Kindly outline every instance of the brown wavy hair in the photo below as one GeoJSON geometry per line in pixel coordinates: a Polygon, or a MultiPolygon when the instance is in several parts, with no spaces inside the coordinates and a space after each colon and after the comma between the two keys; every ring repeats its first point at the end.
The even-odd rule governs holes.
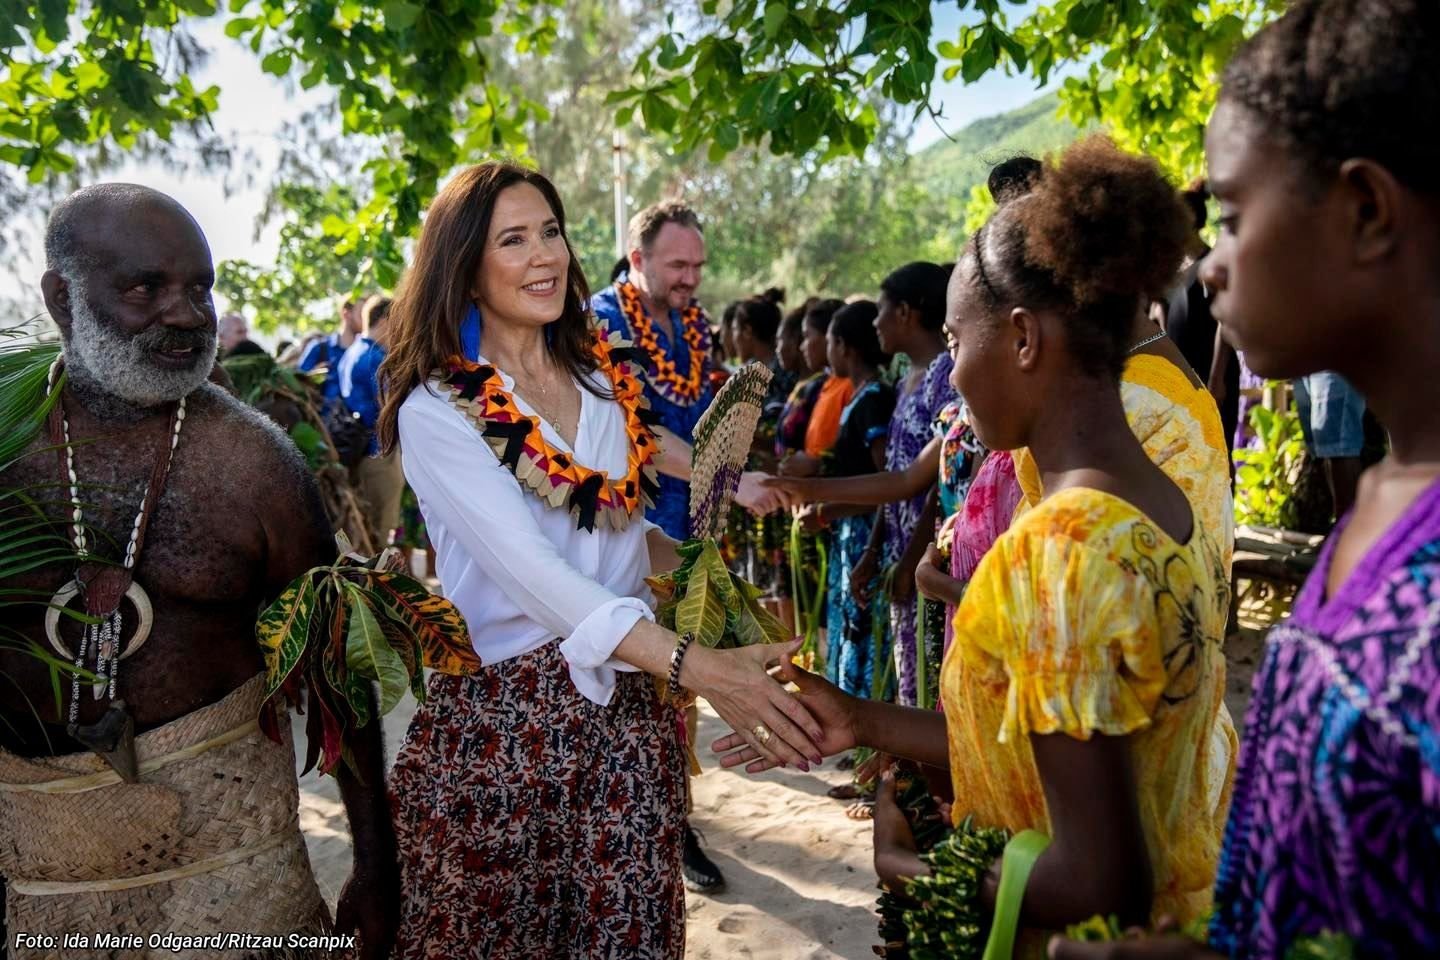
{"type": "Polygon", "coordinates": [[[473,301],[469,293],[482,261],[496,199],[505,188],[528,182],[543,194],[556,218],[570,256],[565,302],[560,317],[548,327],[547,348],[553,359],[584,388],[592,389],[586,376],[596,368],[591,349],[589,287],[568,236],[563,205],[553,184],[541,173],[510,162],[490,161],[461,170],[440,192],[428,210],[411,265],[400,282],[387,320],[388,354],[377,374],[382,403],[376,429],[381,452],[388,453],[396,446],[398,410],[415,387],[425,383],[447,362],[461,354],[459,326],[473,301]]]}

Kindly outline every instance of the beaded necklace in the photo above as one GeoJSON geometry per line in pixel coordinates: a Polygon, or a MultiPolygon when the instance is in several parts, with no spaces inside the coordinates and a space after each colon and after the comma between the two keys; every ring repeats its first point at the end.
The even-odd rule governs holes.
{"type": "Polygon", "coordinates": [[[627,277],[616,284],[620,307],[630,327],[635,345],[648,356],[648,380],[660,396],[677,406],[688,407],[697,402],[703,394],[705,361],[710,351],[708,323],[700,306],[693,302],[680,312],[681,337],[687,346],[689,354],[688,373],[681,377],[674,362],[666,356],[643,303],[639,288],[627,277]]]}
{"type": "MultiPolygon", "coordinates": [[[[56,654],[73,665],[68,722],[69,734],[96,751],[128,782],[138,779],[133,743],[133,722],[125,710],[124,701],[116,698],[119,662],[137,652],[147,640],[153,624],[153,607],[145,590],[133,578],[153,509],[164,491],[186,415],[186,399],[182,397],[172,411],[167,432],[169,443],[152,471],[119,566],[95,560],[89,548],[69,423],[58,396],[50,412],[50,434],[61,460],[62,477],[68,488],[72,540],[79,563],[74,577],[57,591],[46,610],[45,633],[56,654]],[[92,660],[95,679],[91,687],[95,701],[107,696],[111,705],[101,723],[83,728],[78,724],[82,674],[92,660]],[[88,616],[96,620],[84,627],[77,651],[72,652],[58,633],[60,614],[78,595],[88,616]],[[137,615],[135,634],[122,649],[124,620],[120,609],[122,599],[129,599],[137,615]]],[[[59,384],[63,365],[59,358],[51,367],[47,385],[47,399],[59,384]]]]}

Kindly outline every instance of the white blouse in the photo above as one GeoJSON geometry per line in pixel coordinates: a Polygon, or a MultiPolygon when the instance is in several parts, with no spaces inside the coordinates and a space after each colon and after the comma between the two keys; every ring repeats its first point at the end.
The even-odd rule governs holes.
{"type": "MultiPolygon", "coordinates": [[[[614,649],[641,618],[653,620],[653,596],[643,580],[651,572],[646,532],[657,527],[637,515],[623,532],[597,522],[594,532],[581,531],[569,510],[552,507],[522,486],[483,439],[476,425],[440,395],[422,386],[415,388],[399,409],[398,430],[404,473],[419,502],[434,550],[443,593],[466,618],[473,647],[487,667],[533,651],[558,638],[577,691],[597,704],[609,704],[618,671],[635,671],[634,667],[612,658],[614,649]]],[[[578,387],[582,401],[575,450],[541,417],[543,436],[555,447],[569,451],[577,462],[619,478],[627,472],[629,444],[623,408],[578,387]]],[[[608,394],[608,380],[597,371],[591,381],[608,394]]],[[[515,405],[529,416],[535,412],[518,396],[515,405]]],[[[513,391],[513,380],[501,372],[505,388],[513,391]]]]}

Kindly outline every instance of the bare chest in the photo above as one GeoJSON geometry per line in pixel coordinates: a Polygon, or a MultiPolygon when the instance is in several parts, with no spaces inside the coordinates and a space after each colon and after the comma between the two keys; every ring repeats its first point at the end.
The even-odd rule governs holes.
{"type": "MultiPolygon", "coordinates": [[[[78,525],[86,550],[97,559],[119,563],[126,559],[142,510],[147,516],[132,575],[166,599],[189,603],[228,603],[254,592],[258,563],[263,550],[263,536],[253,504],[236,502],[229,478],[208,473],[212,457],[200,456],[198,436],[189,451],[179,448],[162,486],[152,483],[156,461],[169,452],[156,436],[129,443],[108,439],[75,445],[73,485],[54,451],[41,451],[24,459],[0,480],[0,487],[28,491],[34,515],[49,522],[35,534],[63,538],[74,553],[78,525]]],[[[66,576],[80,559],[63,558],[29,572],[24,585],[32,586],[66,576]]]]}
{"type": "MultiPolygon", "coordinates": [[[[162,723],[222,696],[262,667],[253,638],[254,619],[263,600],[265,539],[254,504],[233,500],[240,463],[217,475],[214,470],[224,451],[199,428],[187,448],[183,436],[164,488],[149,507],[149,521],[130,577],[142,589],[152,611],[148,640],[122,662],[120,691],[142,729],[162,723]]],[[[75,445],[75,489],[53,450],[28,455],[0,478],[0,491],[23,491],[42,562],[14,566],[0,588],[21,590],[43,602],[73,579],[82,562],[75,549],[75,492],[87,548],[95,558],[122,562],[162,447],[158,431],[151,436],[104,438],[75,445]]],[[[26,643],[0,652],[0,672],[8,677],[16,694],[0,703],[0,713],[25,719],[0,739],[31,752],[54,748],[34,728],[36,719],[47,725],[61,723],[70,697],[67,678],[63,695],[56,698],[49,669],[34,652],[56,653],[53,641],[77,651],[83,627],[75,618],[60,617],[51,636],[42,603],[7,610],[7,623],[26,643]]],[[[134,602],[121,603],[122,648],[135,638],[141,617],[134,602]]],[[[93,722],[106,706],[87,692],[81,700],[81,722],[93,722]]],[[[9,495],[11,510],[4,521],[14,523],[16,501],[9,495]]]]}

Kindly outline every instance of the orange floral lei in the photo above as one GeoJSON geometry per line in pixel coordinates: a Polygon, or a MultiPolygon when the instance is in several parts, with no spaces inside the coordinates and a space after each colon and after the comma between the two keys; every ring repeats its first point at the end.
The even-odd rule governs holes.
{"type": "Polygon", "coordinates": [[[655,420],[644,399],[642,384],[635,372],[644,358],[617,335],[607,336],[596,328],[591,352],[599,368],[607,376],[616,400],[624,410],[630,445],[627,475],[613,481],[606,472],[593,470],[576,462],[571,454],[552,445],[543,436],[540,418],[522,414],[494,366],[453,357],[440,379],[449,387],[449,401],[476,425],[500,460],[525,487],[553,507],[564,507],[575,516],[578,528],[593,532],[597,518],[613,529],[625,529],[638,509],[652,504],[658,489],[653,462],[657,445],[650,424],[655,420]]]}
{"type": "Polygon", "coordinates": [[[638,288],[628,278],[617,284],[619,304],[633,334],[635,345],[647,355],[649,381],[659,394],[676,405],[686,407],[698,401],[704,392],[705,382],[704,378],[705,362],[710,351],[708,322],[701,307],[693,302],[681,312],[682,337],[689,349],[688,376],[681,377],[675,365],[665,354],[659,344],[654,327],[644,307],[638,288]]]}

